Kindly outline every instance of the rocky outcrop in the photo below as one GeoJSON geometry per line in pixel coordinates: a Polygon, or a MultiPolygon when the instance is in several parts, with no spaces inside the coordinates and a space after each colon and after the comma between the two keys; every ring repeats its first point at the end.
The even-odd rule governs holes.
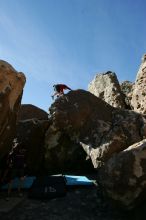
{"type": "Polygon", "coordinates": [[[9,150],[11,146],[12,140],[14,137],[16,130],[16,121],[21,101],[22,94],[23,92],[23,88],[25,84],[25,79],[26,81],[24,74],[20,72],[17,72],[11,65],[4,61],[0,60],[0,158],[2,158],[5,153],[9,150]]]}
{"type": "Polygon", "coordinates": [[[99,178],[98,180],[102,186],[103,190],[105,191],[106,195],[114,200],[128,209],[132,208],[139,202],[144,198],[146,197],[146,138],[138,143],[136,143],[126,149],[118,154],[109,159],[105,165],[99,172],[99,178]]]}
{"type": "Polygon", "coordinates": [[[146,112],[146,54],[145,54],[142,59],[142,62],[140,66],[139,71],[138,71],[136,80],[132,96],[131,102],[132,108],[133,106],[134,111],[145,114],[146,112]]]}
{"type": "MultiPolygon", "coordinates": [[[[71,91],[71,92],[55,101],[50,108],[51,125],[47,131],[45,144],[46,148],[46,161],[50,156],[50,152],[53,152],[53,149],[58,149],[57,152],[59,154],[61,150],[63,145],[60,139],[62,140],[62,137],[68,138],[76,144],[72,149],[65,146],[63,148],[67,148],[66,159],[73,156],[73,151],[77,148],[80,152],[79,142],[86,152],[91,158],[93,164],[95,168],[99,167],[107,161],[114,153],[118,153],[134,143],[142,140],[145,135],[146,137],[146,121],[145,117],[139,114],[132,111],[117,109],[114,108],[99,98],[98,98],[89,92],[82,90],[71,91]],[[69,148],[72,152],[72,156],[69,150],[69,148]]],[[[74,164],[76,164],[76,160],[74,159],[74,164]]]]}
{"type": "Polygon", "coordinates": [[[43,110],[33,105],[29,104],[22,104],[19,111],[18,117],[18,121],[21,120],[23,120],[35,118],[41,120],[46,120],[48,119],[48,115],[47,112],[46,112],[43,110]]]}
{"type": "Polygon", "coordinates": [[[88,87],[88,89],[91,93],[100,98],[109,104],[114,107],[121,108],[126,108],[126,105],[124,100],[124,96],[121,90],[116,74],[110,71],[107,72],[102,74],[97,74],[93,80],[94,81],[91,81],[88,87]]]}
{"type": "Polygon", "coordinates": [[[26,159],[27,169],[29,174],[37,174],[41,172],[45,169],[44,162],[45,149],[44,146],[45,134],[50,124],[51,123],[47,120],[39,120],[35,118],[34,119],[22,120],[17,123],[17,137],[18,143],[20,143],[22,148],[26,149],[26,159]]]}

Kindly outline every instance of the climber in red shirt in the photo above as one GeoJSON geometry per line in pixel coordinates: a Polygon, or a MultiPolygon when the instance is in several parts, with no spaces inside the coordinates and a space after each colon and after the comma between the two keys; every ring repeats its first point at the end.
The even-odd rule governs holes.
{"type": "Polygon", "coordinates": [[[71,90],[72,89],[67,86],[68,85],[62,84],[55,84],[57,85],[53,85],[55,93],[52,95],[52,99],[54,99],[55,94],[57,97],[63,96],[61,95],[64,95],[64,90],[69,89],[67,90],[71,90]]]}

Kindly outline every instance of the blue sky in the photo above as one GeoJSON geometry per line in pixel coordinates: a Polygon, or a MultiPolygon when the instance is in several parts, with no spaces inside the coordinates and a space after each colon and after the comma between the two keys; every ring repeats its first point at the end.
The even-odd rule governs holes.
{"type": "Polygon", "coordinates": [[[47,111],[52,102],[50,95],[53,93],[53,84],[58,83],[64,83],[73,89],[87,89],[89,83],[94,77],[96,73],[101,73],[110,70],[116,72],[119,81],[129,80],[134,82],[140,64],[142,55],[146,52],[146,28],[145,24],[146,18],[146,0],[52,0],[0,0],[0,58],[10,63],[17,71],[21,71],[25,73],[27,80],[24,91],[22,103],[35,105],[47,111]]]}

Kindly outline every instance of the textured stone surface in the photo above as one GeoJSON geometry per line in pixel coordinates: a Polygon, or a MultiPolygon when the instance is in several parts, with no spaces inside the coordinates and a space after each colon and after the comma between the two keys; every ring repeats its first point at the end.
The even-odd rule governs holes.
{"type": "Polygon", "coordinates": [[[16,122],[17,116],[21,101],[22,94],[23,92],[23,88],[25,84],[25,77],[23,73],[19,72],[16,71],[11,65],[4,61],[0,60],[0,159],[9,150],[11,146],[12,140],[14,137],[16,129],[16,122]]]}
{"type": "Polygon", "coordinates": [[[97,74],[93,80],[90,83],[88,87],[88,90],[93,94],[98,97],[102,99],[109,104],[114,107],[122,108],[126,108],[126,103],[125,105],[124,97],[121,91],[121,90],[116,74],[112,72],[108,71],[107,73],[99,74],[97,74]]]}
{"type": "Polygon", "coordinates": [[[84,149],[88,149],[88,155],[90,155],[93,164],[96,169],[98,167],[105,163],[114,153],[117,153],[125,149],[132,144],[141,140],[142,140],[146,133],[145,132],[146,121],[145,118],[140,115],[139,115],[134,112],[126,110],[120,111],[116,110],[118,111],[113,112],[113,116],[111,120],[111,126],[107,133],[103,135],[100,142],[96,145],[86,144],[82,142],[81,143],[84,149]]]}
{"type": "Polygon", "coordinates": [[[145,114],[146,112],[146,54],[145,54],[142,59],[142,62],[140,66],[139,70],[137,74],[135,85],[133,91],[131,102],[132,108],[133,106],[134,111],[145,114]]]}
{"type": "Polygon", "coordinates": [[[49,121],[47,120],[39,120],[35,118],[35,119],[22,120],[17,123],[17,138],[19,143],[21,143],[21,146],[26,149],[26,155],[27,161],[26,159],[27,166],[29,173],[34,174],[41,172],[44,170],[44,157],[45,151],[44,146],[45,134],[49,126],[49,121]]]}
{"type": "Polygon", "coordinates": [[[129,209],[133,208],[136,204],[136,202],[141,202],[146,196],[146,139],[143,140],[129,147],[122,152],[112,157],[100,171],[100,182],[103,188],[109,197],[115,200],[123,205],[127,208],[129,209]]]}
{"type": "Polygon", "coordinates": [[[125,96],[125,102],[127,106],[128,109],[131,109],[132,108],[131,103],[132,96],[134,85],[135,84],[129,81],[124,81],[120,84],[121,88],[121,89],[123,93],[125,96]]]}
{"type": "Polygon", "coordinates": [[[87,156],[85,152],[79,144],[71,140],[71,139],[68,135],[63,132],[59,131],[56,131],[50,126],[46,134],[46,138],[45,141],[46,145],[45,158],[45,165],[46,169],[52,173],[63,173],[67,172],[72,173],[77,172],[75,173],[81,174],[79,173],[93,172],[93,166],[89,160],[87,162],[86,157],[87,156]]]}
{"type": "Polygon", "coordinates": [[[22,104],[20,108],[18,116],[18,120],[24,120],[29,119],[36,118],[40,120],[46,120],[48,119],[48,115],[46,111],[45,113],[45,111],[41,109],[36,106],[29,104],[22,104]]]}

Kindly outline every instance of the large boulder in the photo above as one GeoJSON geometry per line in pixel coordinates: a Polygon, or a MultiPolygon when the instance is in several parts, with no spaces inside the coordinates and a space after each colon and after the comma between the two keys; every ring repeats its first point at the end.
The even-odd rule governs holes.
{"type": "Polygon", "coordinates": [[[20,120],[24,120],[29,119],[36,118],[40,120],[46,120],[48,119],[48,115],[46,111],[45,113],[45,111],[41,109],[36,106],[29,104],[22,104],[20,108],[20,110],[18,116],[18,121],[20,120]]]}
{"type": "Polygon", "coordinates": [[[131,104],[133,108],[134,111],[145,114],[146,112],[146,54],[145,54],[142,59],[142,62],[140,66],[139,70],[137,74],[135,85],[133,91],[131,102],[131,104]]]}
{"type": "Polygon", "coordinates": [[[126,108],[126,105],[124,100],[124,96],[122,92],[116,75],[114,72],[108,71],[108,72],[101,74],[96,74],[95,78],[91,81],[88,87],[88,89],[91,93],[100,98],[109,104],[114,107],[122,108],[126,108]]]}
{"type": "MultiPolygon", "coordinates": [[[[66,151],[65,161],[68,161],[68,158],[74,157],[74,160],[69,160],[73,162],[72,167],[76,165],[79,161],[76,162],[76,151],[81,152],[81,145],[88,155],[90,157],[95,168],[99,167],[105,163],[113,154],[121,151],[125,149],[132,144],[141,140],[146,136],[146,121],[145,117],[140,114],[136,113],[132,111],[117,109],[108,104],[99,98],[95,96],[89,92],[82,90],[78,90],[74,91],[70,91],[68,94],[61,97],[54,102],[50,108],[50,114],[51,124],[46,134],[45,146],[46,148],[46,161],[50,158],[51,152],[53,156],[53,149],[58,149],[54,151],[54,157],[56,157],[56,154],[62,152],[62,148],[68,149],[66,151]],[[72,147],[67,147],[70,145],[60,141],[65,138],[69,139],[75,143],[72,147]]],[[[54,162],[57,163],[57,160],[54,162]]]]}
{"type": "Polygon", "coordinates": [[[0,158],[1,158],[7,153],[11,146],[13,138],[14,138],[16,130],[16,123],[18,112],[20,107],[23,90],[24,85],[26,80],[24,74],[20,72],[18,72],[8,63],[4,61],[0,60],[0,158]]]}
{"type": "MultiPolygon", "coordinates": [[[[52,167],[50,161],[54,161],[54,165],[58,170],[58,168],[62,171],[66,170],[79,171],[85,171],[86,163],[90,168],[91,162],[85,160],[86,156],[85,152],[80,144],[80,140],[88,139],[89,135],[93,142],[96,142],[97,137],[95,137],[96,133],[96,128],[95,130],[96,123],[94,124],[95,121],[94,114],[96,110],[98,115],[99,112],[99,118],[104,117],[108,122],[109,114],[112,112],[103,111],[101,112],[96,106],[98,98],[88,92],[81,90],[72,91],[60,98],[55,101],[50,108],[50,118],[52,122],[46,134],[46,138],[45,142],[46,152],[45,159],[46,157],[46,164],[48,167],[52,167]],[[89,128],[92,123],[93,129],[89,128]],[[90,117],[90,121],[86,119],[90,117]]],[[[99,103],[100,101],[106,105],[106,103],[99,99],[99,103]]],[[[113,109],[109,105],[109,109],[113,109]]],[[[106,130],[106,128],[103,129],[106,130]]]]}
{"type": "Polygon", "coordinates": [[[99,172],[99,176],[98,180],[105,194],[109,197],[116,201],[116,204],[122,205],[124,208],[129,209],[133,208],[136,205],[144,199],[146,198],[146,139],[134,144],[118,154],[117,154],[112,157],[106,162],[105,166],[100,169],[99,172]]]}

